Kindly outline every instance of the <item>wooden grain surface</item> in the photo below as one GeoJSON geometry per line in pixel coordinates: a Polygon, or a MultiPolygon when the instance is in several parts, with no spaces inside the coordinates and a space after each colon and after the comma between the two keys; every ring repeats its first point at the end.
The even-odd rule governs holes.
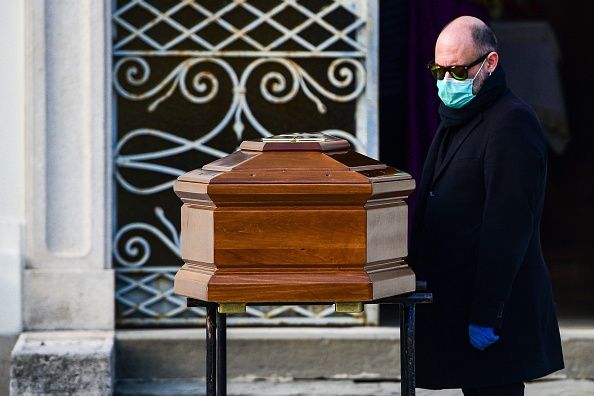
{"type": "Polygon", "coordinates": [[[369,179],[355,172],[336,170],[311,170],[307,171],[303,170],[267,170],[257,169],[250,171],[237,171],[224,173],[212,180],[211,185],[216,186],[224,184],[309,184],[313,190],[320,184],[332,184],[351,185],[356,184],[369,185],[369,179]]]}
{"type": "Polygon", "coordinates": [[[346,151],[332,152],[325,153],[331,158],[342,164],[347,167],[351,170],[356,171],[370,170],[377,169],[385,169],[386,165],[376,160],[351,150],[346,151]]]}
{"type": "Polygon", "coordinates": [[[304,267],[299,270],[278,270],[268,271],[245,268],[239,269],[224,269],[214,270],[205,265],[185,264],[177,274],[175,280],[175,292],[181,295],[206,301],[225,302],[329,302],[367,301],[415,291],[415,274],[401,261],[396,261],[382,268],[371,270],[367,273],[365,269],[359,270],[322,270],[304,267]]]}
{"type": "Polygon", "coordinates": [[[234,208],[216,211],[214,215],[215,262],[220,267],[230,264],[252,263],[261,265],[326,263],[361,264],[365,262],[365,251],[366,219],[365,210],[361,207],[345,207],[338,209],[306,209],[284,208],[279,209],[261,208],[242,209],[234,208]]]}
{"type": "Polygon", "coordinates": [[[251,160],[241,163],[233,169],[238,170],[280,170],[278,169],[311,171],[322,170],[341,170],[345,172],[349,171],[348,167],[325,154],[321,152],[307,152],[297,153],[285,151],[278,151],[274,152],[267,152],[254,157],[251,160]]]}
{"type": "Polygon", "coordinates": [[[342,271],[334,272],[309,274],[297,273],[287,273],[275,275],[265,275],[251,276],[247,274],[242,277],[229,278],[217,273],[211,280],[209,287],[208,298],[213,301],[222,302],[284,302],[351,301],[367,301],[373,298],[372,287],[368,277],[364,272],[352,273],[342,271]]]}
{"type": "MultiPolygon", "coordinates": [[[[367,301],[414,290],[414,275],[401,258],[406,252],[407,209],[403,200],[414,188],[414,180],[408,175],[355,152],[341,150],[328,152],[310,151],[286,151],[238,152],[180,177],[175,184],[175,191],[185,203],[182,213],[182,256],[186,263],[175,277],[175,292],[181,295],[206,301],[227,302],[281,302],[326,301],[347,302],[367,301]]],[[[249,147],[265,149],[267,144],[256,144],[249,147]]]]}
{"type": "Polygon", "coordinates": [[[232,170],[242,163],[249,161],[255,157],[262,154],[257,152],[241,151],[236,151],[236,152],[207,164],[202,168],[203,170],[222,171],[226,172],[232,170]]]}
{"type": "Polygon", "coordinates": [[[314,185],[308,184],[210,184],[208,190],[208,194],[217,207],[259,206],[261,207],[279,205],[285,206],[316,205],[359,205],[363,206],[371,194],[371,184],[318,184],[314,185]]]}

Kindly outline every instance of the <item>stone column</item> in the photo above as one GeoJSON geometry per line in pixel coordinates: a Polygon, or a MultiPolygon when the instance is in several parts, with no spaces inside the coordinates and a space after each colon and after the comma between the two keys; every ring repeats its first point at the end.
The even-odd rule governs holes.
{"type": "Polygon", "coordinates": [[[0,84],[2,88],[0,98],[0,252],[0,394],[6,394],[9,386],[10,352],[22,328],[21,301],[21,284],[23,229],[25,208],[24,201],[24,182],[25,178],[24,153],[24,87],[25,83],[24,70],[24,42],[23,35],[24,7],[20,1],[3,1],[0,16],[0,46],[2,53],[0,60],[0,84]]]}
{"type": "Polygon", "coordinates": [[[111,134],[110,109],[110,77],[109,2],[101,0],[27,0],[25,8],[26,110],[26,178],[25,269],[23,275],[23,327],[26,332],[21,335],[13,351],[11,393],[72,394],[111,394],[113,374],[114,276],[110,262],[110,138],[111,134]],[[39,361],[52,362],[41,365],[39,361]]]}

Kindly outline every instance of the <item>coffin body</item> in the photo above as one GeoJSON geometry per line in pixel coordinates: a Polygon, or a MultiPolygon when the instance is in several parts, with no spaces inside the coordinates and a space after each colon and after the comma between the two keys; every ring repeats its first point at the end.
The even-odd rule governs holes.
{"type": "Polygon", "coordinates": [[[367,301],[409,292],[415,290],[415,277],[403,259],[407,254],[407,206],[403,200],[414,190],[414,181],[411,176],[351,150],[347,140],[317,134],[306,138],[301,135],[283,135],[257,141],[244,141],[237,152],[179,177],[173,188],[182,201],[182,257],[185,263],[175,277],[175,293],[191,298],[221,303],[242,302],[344,302],[367,301]]]}

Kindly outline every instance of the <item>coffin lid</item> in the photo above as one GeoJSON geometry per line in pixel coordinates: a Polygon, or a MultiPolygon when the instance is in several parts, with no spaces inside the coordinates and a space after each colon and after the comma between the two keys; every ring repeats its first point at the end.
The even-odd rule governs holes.
{"type": "Polygon", "coordinates": [[[251,140],[243,141],[240,146],[240,150],[261,151],[319,151],[323,152],[328,151],[349,149],[350,145],[347,140],[322,133],[294,133],[290,134],[283,134],[251,140]]]}
{"type": "Polygon", "coordinates": [[[198,169],[179,176],[178,181],[198,183],[285,183],[322,183],[327,184],[392,182],[402,180],[412,180],[410,175],[350,149],[348,140],[320,133],[313,134],[297,134],[286,134],[242,142],[239,150],[223,158],[214,161],[198,169]],[[232,173],[236,176],[225,175],[221,173],[232,173]]]}
{"type": "Polygon", "coordinates": [[[174,191],[186,203],[209,205],[213,202],[217,205],[244,205],[265,202],[276,205],[301,204],[306,202],[310,205],[347,204],[387,204],[389,200],[403,200],[415,189],[415,182],[409,174],[398,170],[350,149],[350,144],[345,140],[323,135],[318,138],[310,137],[305,140],[284,137],[276,139],[261,139],[243,142],[238,151],[179,177],[174,186],[174,191]]]}
{"type": "Polygon", "coordinates": [[[352,150],[347,140],[323,135],[296,134],[244,141],[236,152],[180,177],[173,188],[183,202],[181,250],[184,266],[175,277],[175,293],[196,299],[221,303],[296,302],[360,302],[412,291],[415,287],[415,276],[403,259],[407,253],[407,208],[404,199],[414,189],[414,181],[409,175],[352,150]]]}

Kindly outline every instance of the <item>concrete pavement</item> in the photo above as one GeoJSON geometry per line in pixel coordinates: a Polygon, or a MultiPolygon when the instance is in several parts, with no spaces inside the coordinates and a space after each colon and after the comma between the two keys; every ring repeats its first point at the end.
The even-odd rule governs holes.
{"type": "MultiPolygon", "coordinates": [[[[391,381],[369,382],[361,382],[350,380],[296,380],[279,378],[274,380],[243,379],[228,382],[228,396],[392,396],[400,395],[400,383],[391,381]]],[[[205,395],[205,381],[178,380],[169,380],[167,381],[143,382],[126,381],[119,383],[116,387],[116,395],[123,396],[164,396],[205,395]]],[[[527,384],[525,396],[594,396],[594,381],[564,379],[566,380],[544,380],[527,384]]],[[[419,396],[462,396],[462,392],[458,390],[433,391],[418,389],[416,393],[419,396]]]]}

